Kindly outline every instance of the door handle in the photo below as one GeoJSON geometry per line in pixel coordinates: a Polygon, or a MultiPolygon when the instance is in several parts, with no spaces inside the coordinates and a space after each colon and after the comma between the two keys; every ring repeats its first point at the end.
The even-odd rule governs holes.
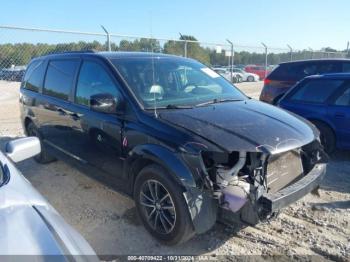
{"type": "Polygon", "coordinates": [[[78,121],[80,118],[80,116],[76,113],[71,113],[70,115],[73,120],[78,121]]]}
{"type": "Polygon", "coordinates": [[[59,115],[63,115],[63,116],[67,114],[66,111],[61,108],[58,108],[57,111],[59,115]]]}

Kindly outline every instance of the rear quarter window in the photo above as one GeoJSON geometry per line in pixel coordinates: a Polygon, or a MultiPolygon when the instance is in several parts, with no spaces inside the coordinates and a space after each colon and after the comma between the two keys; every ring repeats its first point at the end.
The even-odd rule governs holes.
{"type": "Polygon", "coordinates": [[[44,94],[64,100],[68,100],[69,95],[72,87],[74,77],[79,64],[79,59],[75,60],[51,60],[48,65],[43,92],[44,94]]]}
{"type": "Polygon", "coordinates": [[[314,103],[321,104],[326,102],[331,95],[335,92],[344,84],[344,80],[320,79],[315,79],[313,80],[309,80],[301,84],[290,96],[289,100],[297,102],[301,102],[314,103]]]}
{"type": "Polygon", "coordinates": [[[45,63],[42,61],[33,61],[29,66],[26,71],[23,82],[23,86],[24,88],[35,92],[39,92],[40,87],[41,88],[45,72],[45,63]]]}

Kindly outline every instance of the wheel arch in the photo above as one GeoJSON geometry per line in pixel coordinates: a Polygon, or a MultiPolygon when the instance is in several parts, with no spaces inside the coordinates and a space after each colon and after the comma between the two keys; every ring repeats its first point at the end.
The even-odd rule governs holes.
{"type": "Polygon", "coordinates": [[[27,134],[28,136],[27,129],[30,123],[34,123],[35,124],[34,120],[30,117],[28,116],[27,115],[24,119],[23,124],[23,130],[26,136],[27,134]]]}
{"type": "Polygon", "coordinates": [[[217,218],[218,208],[217,202],[209,191],[205,191],[195,185],[196,183],[190,171],[186,166],[182,159],[180,159],[177,153],[161,145],[149,144],[136,146],[131,152],[126,160],[126,167],[125,171],[130,176],[130,181],[132,185],[132,194],[134,194],[134,183],[139,172],[145,167],[150,164],[155,164],[159,165],[166,170],[172,180],[183,188],[183,193],[196,233],[203,233],[209,230],[215,223],[217,218]]]}
{"type": "Polygon", "coordinates": [[[146,166],[152,164],[156,164],[160,166],[166,170],[172,180],[185,188],[188,187],[196,187],[196,184],[191,172],[186,166],[186,164],[178,157],[177,153],[163,146],[154,144],[146,144],[137,146],[132,150],[130,151],[126,160],[125,172],[130,176],[132,193],[134,189],[134,183],[139,172],[146,166]]]}
{"type": "Polygon", "coordinates": [[[310,118],[307,118],[310,122],[314,124],[314,122],[318,122],[325,125],[326,126],[331,130],[337,143],[337,135],[335,131],[335,129],[332,124],[328,121],[322,118],[312,117],[308,117],[310,118]]]}

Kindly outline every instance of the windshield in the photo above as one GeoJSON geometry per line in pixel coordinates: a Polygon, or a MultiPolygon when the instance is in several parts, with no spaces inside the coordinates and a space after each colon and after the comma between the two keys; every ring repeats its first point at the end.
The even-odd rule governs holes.
{"type": "Polygon", "coordinates": [[[218,74],[204,65],[194,61],[175,57],[143,57],[129,58],[115,59],[111,60],[128,84],[137,98],[146,109],[150,109],[155,107],[159,108],[171,106],[193,106],[210,101],[231,100],[243,100],[247,98],[238,89],[218,74]]]}

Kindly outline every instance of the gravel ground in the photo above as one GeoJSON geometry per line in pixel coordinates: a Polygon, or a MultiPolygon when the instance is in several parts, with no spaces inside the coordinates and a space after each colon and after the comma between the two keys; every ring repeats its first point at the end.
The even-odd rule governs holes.
{"type": "MultiPolygon", "coordinates": [[[[135,209],[132,200],[112,190],[84,175],[73,167],[59,161],[46,165],[40,165],[29,159],[19,164],[20,170],[63,216],[65,220],[77,229],[88,241],[99,255],[107,255],[111,256],[136,254],[207,255],[215,257],[222,255],[284,255],[285,259],[292,258],[305,259],[304,255],[318,255],[329,260],[350,261],[350,152],[337,152],[330,162],[326,177],[319,192],[319,196],[309,194],[301,200],[282,211],[278,217],[269,222],[260,224],[255,227],[247,227],[239,230],[218,224],[211,231],[196,237],[187,243],[174,247],[168,247],[160,244],[150,237],[138,220],[135,214],[135,209]]],[[[0,148],[11,138],[24,136],[19,119],[18,100],[18,92],[19,84],[0,81],[0,148]]],[[[263,83],[242,83],[237,85],[243,92],[254,98],[258,98],[263,83]]]]}

